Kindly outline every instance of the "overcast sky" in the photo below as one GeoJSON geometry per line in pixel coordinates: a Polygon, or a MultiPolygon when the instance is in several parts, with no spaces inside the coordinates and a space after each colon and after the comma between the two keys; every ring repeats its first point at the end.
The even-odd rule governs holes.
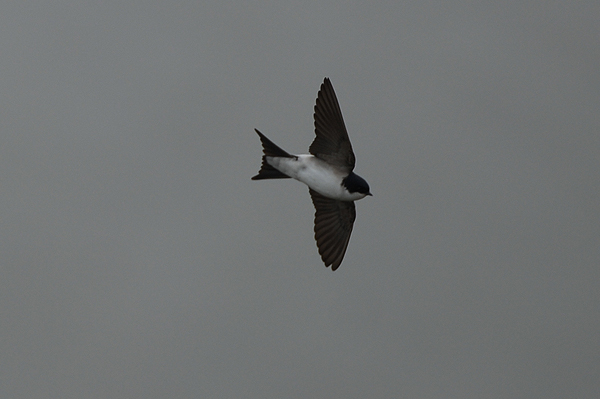
{"type": "Polygon", "coordinates": [[[75,1],[8,1],[0,7],[0,398],[14,398],[598,398],[600,378],[600,2],[590,1],[241,1],[75,1]],[[305,153],[314,137],[312,113],[315,99],[324,76],[332,78],[357,159],[356,173],[368,180],[373,196],[357,202],[357,220],[344,262],[335,273],[322,265],[313,237],[313,208],[307,187],[293,180],[251,181],[261,164],[261,145],[253,129],[257,128],[288,152],[305,153]]]}

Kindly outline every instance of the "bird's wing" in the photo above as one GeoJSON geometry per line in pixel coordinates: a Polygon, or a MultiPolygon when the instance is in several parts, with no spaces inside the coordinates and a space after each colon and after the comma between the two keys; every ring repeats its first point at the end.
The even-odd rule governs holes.
{"type": "Polygon", "coordinates": [[[332,270],[336,270],[341,263],[345,254],[349,241],[356,215],[354,202],[340,201],[328,198],[309,188],[310,193],[315,209],[315,224],[314,229],[316,242],[322,259],[326,267],[331,265],[332,270]]]}
{"type": "Polygon", "coordinates": [[[329,79],[325,78],[320,88],[314,109],[314,120],[316,137],[309,149],[310,153],[332,165],[340,167],[348,173],[354,169],[355,163],[355,158],[342,115],[333,87],[329,79]]]}

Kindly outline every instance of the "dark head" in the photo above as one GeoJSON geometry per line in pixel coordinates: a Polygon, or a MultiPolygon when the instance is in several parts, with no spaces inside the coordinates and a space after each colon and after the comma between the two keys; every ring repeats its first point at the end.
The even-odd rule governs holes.
{"type": "Polygon", "coordinates": [[[361,177],[352,172],[342,181],[342,183],[350,193],[356,193],[356,192],[367,195],[371,195],[369,186],[367,182],[361,177]]]}

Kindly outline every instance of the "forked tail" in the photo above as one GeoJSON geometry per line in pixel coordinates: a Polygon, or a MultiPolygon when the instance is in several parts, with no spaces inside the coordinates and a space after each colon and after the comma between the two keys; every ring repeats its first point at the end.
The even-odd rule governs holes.
{"type": "Polygon", "coordinates": [[[263,153],[261,169],[259,170],[258,174],[252,177],[252,180],[288,178],[290,177],[276,169],[267,162],[266,157],[281,157],[292,158],[294,157],[276,145],[255,128],[256,133],[259,135],[263,148],[263,153]]]}

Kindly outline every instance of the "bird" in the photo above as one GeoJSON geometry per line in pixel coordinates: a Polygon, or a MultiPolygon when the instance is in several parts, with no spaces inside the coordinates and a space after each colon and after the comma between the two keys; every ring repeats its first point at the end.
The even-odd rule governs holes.
{"type": "Polygon", "coordinates": [[[290,154],[276,145],[257,129],[254,129],[261,141],[263,152],[261,167],[257,175],[253,176],[251,180],[279,179],[292,178],[307,185],[315,209],[314,224],[314,235],[320,256],[326,267],[330,267],[334,272],[341,264],[347,249],[356,216],[355,201],[372,195],[368,184],[364,179],[353,172],[356,160],[333,86],[329,78],[325,78],[320,87],[314,108],[314,124],[316,137],[309,148],[309,154],[290,154]]]}

